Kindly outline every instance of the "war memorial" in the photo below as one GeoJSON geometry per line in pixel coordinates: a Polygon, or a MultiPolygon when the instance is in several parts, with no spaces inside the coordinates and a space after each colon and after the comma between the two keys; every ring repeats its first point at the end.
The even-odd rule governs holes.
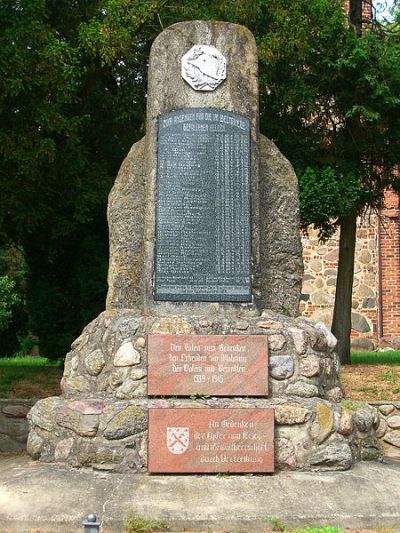
{"type": "Polygon", "coordinates": [[[72,345],[66,359],[61,396],[38,401],[29,414],[31,428],[27,449],[34,459],[120,472],[178,473],[271,473],[283,470],[347,470],[357,461],[381,459],[382,453],[375,433],[379,420],[376,410],[364,404],[352,409],[343,401],[335,339],[323,324],[313,324],[298,315],[303,266],[299,230],[299,204],[297,180],[293,169],[273,143],[258,132],[258,98],[257,53],[254,38],[247,29],[226,22],[182,22],[165,29],[154,42],[150,55],[146,136],[133,146],[122,165],[109,197],[108,214],[110,241],[109,288],[105,311],[88,325],[72,345]]]}

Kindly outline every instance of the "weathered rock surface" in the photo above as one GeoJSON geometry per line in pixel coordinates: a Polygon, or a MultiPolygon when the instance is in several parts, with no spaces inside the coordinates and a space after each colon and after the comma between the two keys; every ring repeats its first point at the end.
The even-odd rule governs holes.
{"type": "Polygon", "coordinates": [[[396,431],[389,431],[391,432],[387,432],[383,438],[384,441],[397,447],[400,448],[400,432],[396,431]]]}
{"type": "Polygon", "coordinates": [[[375,403],[378,413],[378,421],[376,425],[376,436],[379,438],[384,450],[384,455],[388,457],[392,457],[397,459],[400,458],[400,403],[396,402],[392,404],[377,402],[375,403]]]}
{"type": "Polygon", "coordinates": [[[380,345],[383,347],[389,347],[395,350],[400,350],[400,337],[386,337],[381,340],[380,345]]]}
{"type": "Polygon", "coordinates": [[[295,449],[293,443],[289,439],[283,438],[277,439],[276,446],[277,452],[276,457],[276,461],[278,468],[285,469],[294,470],[297,464],[296,459],[295,449]]]}
{"type": "Polygon", "coordinates": [[[113,364],[118,367],[131,366],[136,365],[140,363],[140,354],[133,346],[132,342],[127,341],[123,344],[117,351],[114,357],[113,364]]]}
{"type": "MultiPolygon", "coordinates": [[[[99,399],[96,414],[82,414],[86,409],[81,401],[73,402],[60,398],[48,398],[35,405],[28,416],[32,426],[28,442],[28,450],[32,457],[45,461],[62,461],[75,466],[84,465],[99,468],[104,463],[108,470],[145,470],[147,463],[147,411],[149,407],[162,409],[167,407],[195,409],[201,407],[212,409],[216,407],[271,408],[275,409],[276,453],[276,468],[306,470],[315,469],[340,470],[350,468],[353,459],[378,459],[381,455],[378,441],[371,425],[361,435],[353,432],[345,436],[339,434],[337,421],[349,415],[349,411],[341,405],[315,398],[299,400],[235,398],[234,403],[230,398],[188,399],[148,399],[143,397],[130,400],[99,399]],[[48,430],[31,423],[40,417],[40,413],[59,413],[69,409],[72,403],[77,403],[75,413],[88,420],[84,424],[79,417],[75,423],[80,424],[81,432],[72,424],[73,417],[53,417],[53,427],[48,430]],[[89,437],[86,431],[97,418],[95,435],[89,437]]],[[[358,415],[356,410],[350,416],[358,415]]],[[[92,398],[93,408],[97,407],[92,398]]]]}
{"type": "Polygon", "coordinates": [[[301,424],[307,421],[311,416],[311,412],[305,408],[298,405],[283,404],[285,405],[277,405],[275,408],[275,421],[279,424],[283,425],[286,424],[290,425],[295,424],[301,424]]]}
{"type": "Polygon", "coordinates": [[[85,363],[88,373],[92,376],[97,376],[102,370],[104,368],[105,362],[104,356],[101,350],[95,350],[89,354],[86,358],[85,363]]]}
{"type": "Polygon", "coordinates": [[[376,431],[376,434],[378,438],[380,438],[384,436],[387,430],[388,426],[387,422],[386,421],[383,417],[380,417],[380,420],[379,425],[376,431]]]}
{"type": "Polygon", "coordinates": [[[351,449],[350,445],[346,441],[334,438],[329,441],[324,446],[311,457],[310,464],[313,467],[318,467],[321,469],[330,469],[332,468],[344,470],[350,468],[353,461],[351,449]]]}
{"type": "Polygon", "coordinates": [[[312,425],[311,430],[313,437],[319,444],[326,440],[328,436],[332,433],[333,429],[334,421],[334,414],[331,408],[327,405],[323,403],[318,403],[316,409],[316,415],[312,425]]]}
{"type": "Polygon", "coordinates": [[[272,351],[279,351],[285,346],[286,342],[285,338],[283,335],[277,334],[273,334],[268,336],[268,341],[269,349],[272,351]]]}
{"type": "MultiPolygon", "coordinates": [[[[110,234],[110,248],[109,289],[106,308],[128,308],[140,310],[154,307],[151,294],[155,216],[153,197],[157,160],[157,120],[160,115],[174,109],[193,107],[221,108],[241,114],[250,119],[252,143],[251,155],[253,251],[254,273],[253,294],[259,309],[267,308],[297,316],[303,270],[299,226],[299,207],[297,179],[290,163],[285,159],[272,142],[263,137],[258,141],[258,109],[257,54],[253,35],[245,28],[228,23],[198,22],[177,23],[166,30],[154,41],[150,59],[146,137],[133,146],[122,166],[110,196],[108,215],[110,234]],[[206,93],[193,91],[180,76],[180,61],[171,61],[171,57],[181,57],[198,39],[204,44],[216,46],[227,59],[229,75],[216,91],[206,93]],[[264,209],[259,209],[258,197],[264,209]]],[[[211,306],[202,302],[178,306],[206,314],[211,306]]],[[[177,304],[158,304],[156,310],[172,308],[177,304]]],[[[222,304],[222,308],[230,307],[222,304]]]]}
{"type": "Polygon", "coordinates": [[[263,207],[260,216],[260,241],[261,307],[297,316],[300,298],[303,268],[301,245],[298,229],[299,225],[299,207],[297,178],[290,163],[284,159],[273,143],[268,139],[260,135],[260,202],[263,207]]]}
{"type": "Polygon", "coordinates": [[[395,406],[391,404],[387,404],[383,405],[380,405],[379,407],[379,411],[384,415],[388,415],[394,411],[395,411],[395,406]]]}
{"type": "MultiPolygon", "coordinates": [[[[261,136],[260,146],[261,166],[260,193],[265,195],[268,208],[263,209],[260,218],[261,228],[260,232],[261,244],[260,266],[261,276],[258,304],[261,309],[267,308],[297,316],[302,276],[302,262],[300,238],[295,228],[298,221],[297,179],[291,166],[271,141],[261,136]],[[268,228],[268,232],[262,230],[264,226],[268,228]]],[[[146,138],[133,146],[121,168],[109,197],[108,217],[110,232],[110,261],[108,279],[109,289],[107,299],[107,309],[119,308],[144,309],[144,284],[143,277],[145,265],[145,220],[143,208],[145,198],[146,138]]],[[[195,307],[209,309],[209,305],[198,303],[195,307]]]]}
{"type": "Polygon", "coordinates": [[[367,333],[371,331],[371,327],[366,318],[362,315],[358,313],[352,311],[351,315],[352,329],[360,333],[367,333]]]}
{"type": "MultiPolygon", "coordinates": [[[[194,317],[171,316],[167,317],[149,316],[141,316],[131,310],[109,310],[100,315],[84,329],[81,338],[86,340],[81,343],[74,343],[74,349],[67,355],[62,385],[63,394],[68,398],[84,400],[101,396],[126,400],[146,395],[147,356],[146,347],[146,332],[166,334],[170,333],[219,334],[243,334],[242,323],[233,318],[222,318],[217,314],[207,321],[194,317]],[[94,354],[101,354],[102,370],[94,376],[92,369],[88,368],[87,359],[94,354]]],[[[248,317],[246,321],[246,334],[267,336],[270,344],[280,349],[270,354],[270,389],[272,395],[285,394],[306,398],[315,396],[329,398],[335,390],[341,391],[336,371],[337,355],[328,348],[328,340],[324,333],[314,328],[311,324],[286,317],[280,317],[278,334],[276,329],[263,325],[274,326],[277,314],[272,312],[265,312],[262,323],[258,317],[248,317]],[[299,354],[292,330],[296,330],[297,340],[301,339],[301,351],[305,350],[308,354],[299,354]],[[328,353],[321,352],[321,347],[324,343],[328,353]],[[312,349],[318,340],[318,351],[312,349]],[[305,373],[314,375],[309,379],[303,375],[305,373]]],[[[341,397],[331,399],[339,402],[341,397]]]]}
{"type": "Polygon", "coordinates": [[[400,415],[393,415],[388,418],[387,421],[388,426],[392,429],[400,429],[400,415]]]}
{"type": "Polygon", "coordinates": [[[346,409],[343,409],[338,429],[338,432],[343,435],[348,436],[352,434],[353,428],[352,414],[350,410],[346,409]]]}
{"type": "Polygon", "coordinates": [[[280,380],[286,379],[292,376],[294,371],[294,362],[292,356],[271,356],[269,360],[270,369],[271,377],[275,379],[280,380]]]}
{"type": "Polygon", "coordinates": [[[0,400],[0,452],[18,452],[25,449],[28,436],[29,429],[26,416],[34,402],[30,400],[11,400],[0,400]]]}
{"type": "Polygon", "coordinates": [[[301,375],[307,377],[313,377],[319,375],[320,371],[320,358],[316,356],[310,356],[303,359],[302,359],[300,367],[301,375]]]}
{"type": "Polygon", "coordinates": [[[360,338],[356,338],[351,341],[351,346],[352,350],[357,351],[373,351],[375,348],[374,344],[370,339],[363,337],[358,337],[360,338]]]}
{"type": "Polygon", "coordinates": [[[96,435],[98,429],[99,421],[98,415],[90,415],[79,413],[78,411],[63,407],[60,407],[56,414],[56,421],[59,426],[69,429],[84,437],[92,437],[96,435]]]}
{"type": "Polygon", "coordinates": [[[143,432],[146,428],[147,418],[144,412],[140,408],[133,406],[129,406],[116,414],[108,423],[104,431],[105,438],[112,440],[124,438],[137,433],[143,432]]]}
{"type": "Polygon", "coordinates": [[[109,197],[108,210],[108,220],[110,235],[110,252],[108,278],[108,291],[106,307],[117,309],[125,308],[138,309],[143,308],[144,229],[145,189],[146,169],[146,141],[142,139],[132,147],[121,167],[109,197]]]}
{"type": "Polygon", "coordinates": [[[289,384],[287,388],[287,393],[291,395],[298,396],[305,398],[308,398],[318,396],[319,392],[318,388],[316,385],[302,381],[297,381],[297,382],[289,384]]]}

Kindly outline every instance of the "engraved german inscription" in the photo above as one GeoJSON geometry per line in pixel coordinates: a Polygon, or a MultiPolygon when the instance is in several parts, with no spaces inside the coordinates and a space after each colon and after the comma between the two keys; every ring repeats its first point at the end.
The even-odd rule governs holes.
{"type": "Polygon", "coordinates": [[[168,113],[160,117],[158,139],[158,168],[156,188],[156,223],[155,282],[154,299],[159,300],[182,301],[251,301],[250,264],[250,175],[249,164],[250,140],[248,119],[236,113],[210,108],[191,108],[168,113]]]}
{"type": "Polygon", "coordinates": [[[195,393],[217,396],[232,396],[236,395],[257,396],[268,396],[268,338],[264,335],[190,335],[178,334],[164,335],[150,334],[148,338],[148,395],[157,395],[188,396],[195,393]]]}
{"type": "Polygon", "coordinates": [[[258,472],[274,472],[274,410],[269,408],[238,409],[234,408],[218,409],[153,409],[149,410],[149,454],[148,471],[156,473],[208,473],[230,472],[235,473],[258,472]]]}

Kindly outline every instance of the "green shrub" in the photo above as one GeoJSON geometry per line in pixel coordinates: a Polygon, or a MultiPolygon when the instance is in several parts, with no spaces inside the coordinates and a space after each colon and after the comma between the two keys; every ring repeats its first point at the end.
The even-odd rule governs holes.
{"type": "Polygon", "coordinates": [[[18,294],[16,290],[16,284],[7,276],[0,276],[0,331],[6,330],[12,317],[13,310],[20,300],[18,294]]]}

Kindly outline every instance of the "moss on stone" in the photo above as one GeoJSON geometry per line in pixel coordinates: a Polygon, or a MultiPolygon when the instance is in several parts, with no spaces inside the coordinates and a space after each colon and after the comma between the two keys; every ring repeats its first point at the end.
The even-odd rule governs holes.
{"type": "Polygon", "coordinates": [[[116,414],[109,422],[104,432],[105,438],[112,440],[125,438],[125,437],[139,433],[145,430],[147,425],[147,418],[145,412],[137,406],[129,406],[116,414]]]}

